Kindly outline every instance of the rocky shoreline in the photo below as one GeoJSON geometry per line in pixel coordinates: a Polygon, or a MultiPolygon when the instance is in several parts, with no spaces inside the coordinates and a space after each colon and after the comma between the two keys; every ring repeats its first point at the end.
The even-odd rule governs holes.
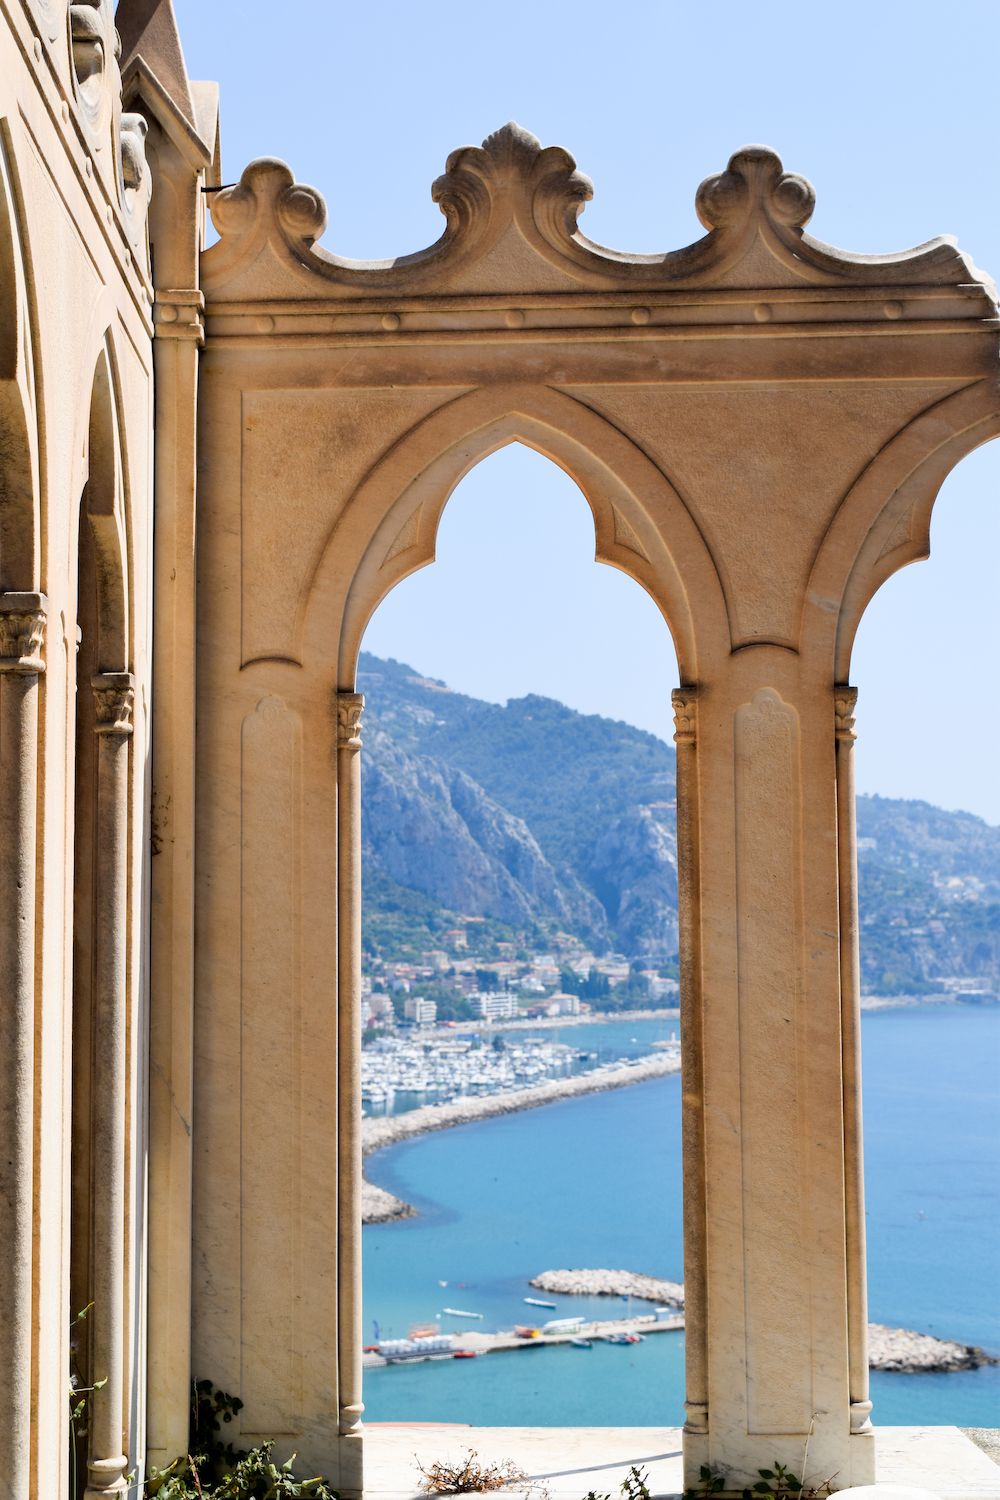
{"type": "MultiPolygon", "coordinates": [[[[462,1098],[445,1103],[425,1105],[400,1115],[363,1119],[362,1124],[362,1151],[365,1156],[418,1135],[541,1106],[567,1098],[611,1090],[656,1079],[680,1071],[679,1058],[673,1054],[661,1054],[614,1067],[553,1080],[500,1094],[462,1098]]],[[[365,1179],[362,1190],[362,1219],[365,1224],[381,1223],[413,1216],[414,1208],[365,1179]]]]}
{"type": "MultiPolygon", "coordinates": [[[[1000,1362],[979,1347],[940,1339],[930,1335],[873,1323],[869,1325],[869,1364],[872,1369],[901,1373],[948,1373],[1000,1362]]],[[[551,1293],[570,1295],[629,1297],[680,1307],[684,1304],[684,1285],[624,1270],[563,1270],[543,1272],[531,1280],[532,1287],[551,1293]]]]}

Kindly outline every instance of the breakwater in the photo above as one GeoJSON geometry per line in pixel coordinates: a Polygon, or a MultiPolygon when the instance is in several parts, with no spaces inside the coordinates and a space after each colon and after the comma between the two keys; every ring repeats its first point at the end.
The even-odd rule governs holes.
{"type": "MultiPolygon", "coordinates": [[[[973,1369],[998,1362],[981,1348],[912,1331],[871,1323],[869,1327],[869,1365],[873,1369],[899,1373],[943,1373],[973,1369]]],[[[530,1281],[532,1287],[551,1293],[569,1295],[629,1297],[684,1307],[684,1289],[682,1284],[623,1270],[590,1269],[544,1271],[530,1281]]],[[[672,1321],[671,1326],[683,1326],[682,1322],[672,1321]]]]}
{"type": "MultiPolygon", "coordinates": [[[[612,1090],[652,1080],[680,1071],[680,1058],[671,1052],[620,1064],[610,1065],[585,1073],[485,1096],[462,1097],[445,1103],[428,1104],[400,1115],[364,1118],[362,1122],[362,1150],[364,1156],[418,1135],[538,1107],[567,1098],[612,1090]]],[[[364,1224],[378,1223],[413,1215],[413,1207],[365,1180],[362,1193],[362,1214],[364,1224]]]]}

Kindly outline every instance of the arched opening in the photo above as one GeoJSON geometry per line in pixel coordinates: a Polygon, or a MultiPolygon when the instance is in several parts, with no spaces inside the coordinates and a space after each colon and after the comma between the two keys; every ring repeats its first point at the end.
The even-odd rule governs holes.
{"type": "MultiPolygon", "coordinates": [[[[869,1308],[871,1321],[1000,1354],[1000,1320],[988,1289],[995,1285],[1000,1255],[1000,1203],[996,1191],[1000,1121],[1000,811],[995,770],[1000,715],[989,685],[998,624],[993,562],[1000,539],[1000,444],[990,443],[964,459],[945,481],[933,509],[929,563],[897,573],[881,589],[865,612],[854,647],[851,679],[859,690],[857,713],[858,842],[869,1308]]],[[[879,1424],[986,1426],[994,1419],[1000,1387],[995,1364],[913,1375],[879,1370],[873,1339],[872,1413],[879,1424]]]]}
{"type": "Polygon", "coordinates": [[[77,1495],[108,1473],[125,1472],[130,1446],[126,1369],[127,1025],[127,818],[131,680],[128,670],[127,581],[122,470],[111,366],[103,353],[95,374],[85,451],[85,475],[78,520],[77,579],[73,936],[73,1008],[70,1260],[71,1373],[81,1392],[81,1408],[71,1427],[71,1482],[77,1495]]]}
{"type": "MultiPolygon", "coordinates": [[[[398,583],[367,624],[356,684],[366,697],[362,781],[364,1098],[367,1142],[396,1141],[374,1162],[366,1199],[365,1266],[366,1419],[467,1421],[479,1425],[562,1426],[680,1422],[684,1392],[682,1334],[676,1330],[629,1345],[608,1343],[605,1334],[652,1328],[657,1301],[545,1291],[531,1279],[569,1266],[682,1280],[680,1101],[678,1029],[676,836],[670,696],[677,669],[660,609],[626,572],[594,567],[594,523],[576,483],[531,448],[510,442],[475,465],[471,446],[461,480],[418,557],[437,564],[398,583]],[[432,1328],[442,1350],[491,1350],[488,1358],[385,1365],[399,1341],[419,1344],[432,1328]],[[530,1361],[512,1352],[542,1342],[524,1331],[567,1319],[608,1325],[586,1339],[572,1327],[530,1361]],[[640,1057],[635,1073],[658,1075],[637,1087],[618,1087],[640,1057]],[[539,1084],[558,1105],[534,1110],[539,1084]],[[442,1130],[442,1116],[465,1128],[442,1130]]],[[[607,493],[587,489],[601,556],[608,561],[607,493]]],[[[622,516],[610,545],[630,534],[622,516]]]]}

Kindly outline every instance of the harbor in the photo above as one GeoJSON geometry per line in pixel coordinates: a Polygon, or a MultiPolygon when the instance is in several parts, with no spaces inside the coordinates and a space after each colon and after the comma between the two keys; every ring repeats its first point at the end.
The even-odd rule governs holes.
{"type": "Polygon", "coordinates": [[[422,1332],[415,1330],[408,1339],[385,1340],[366,1348],[363,1358],[365,1368],[377,1368],[396,1363],[475,1357],[503,1351],[536,1349],[555,1346],[584,1350],[599,1342],[627,1345],[637,1343],[651,1333],[681,1331],[684,1326],[684,1316],[669,1309],[656,1312],[621,1318],[589,1321],[582,1318],[558,1319],[540,1326],[529,1324],[491,1333],[478,1330],[444,1333],[439,1330],[422,1332]]]}

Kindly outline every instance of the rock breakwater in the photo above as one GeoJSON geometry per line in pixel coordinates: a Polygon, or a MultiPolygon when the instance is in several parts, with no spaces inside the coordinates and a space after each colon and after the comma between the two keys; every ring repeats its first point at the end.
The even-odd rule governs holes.
{"type": "MultiPolygon", "coordinates": [[[[445,1103],[425,1105],[399,1115],[365,1118],[362,1123],[362,1148],[364,1156],[418,1135],[537,1107],[567,1098],[611,1090],[652,1080],[679,1071],[680,1062],[675,1053],[663,1054],[492,1095],[459,1098],[445,1103]]],[[[413,1208],[366,1180],[362,1197],[363,1223],[375,1223],[411,1216],[413,1208]]]]}
{"type": "MultiPolygon", "coordinates": [[[[873,1323],[869,1325],[869,1365],[874,1369],[900,1373],[944,1373],[972,1369],[1000,1362],[978,1347],[940,1339],[930,1335],[873,1323]]],[[[592,1269],[544,1271],[531,1280],[532,1287],[555,1294],[627,1296],[682,1307],[684,1303],[684,1285],[658,1278],[622,1270],[592,1269]]]]}
{"type": "Polygon", "coordinates": [[[684,1289],[682,1284],[646,1275],[620,1270],[555,1270],[542,1273],[531,1280],[532,1287],[551,1293],[575,1295],[630,1297],[678,1307],[684,1306],[684,1289]]]}

